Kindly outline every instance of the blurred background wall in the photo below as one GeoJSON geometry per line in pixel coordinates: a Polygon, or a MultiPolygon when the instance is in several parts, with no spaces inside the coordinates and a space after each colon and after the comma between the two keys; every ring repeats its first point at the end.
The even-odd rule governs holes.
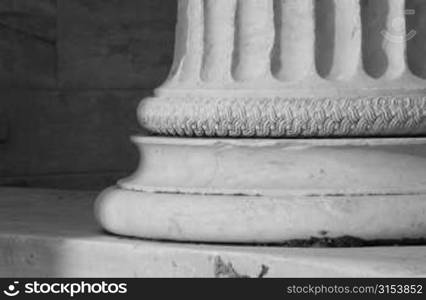
{"type": "Polygon", "coordinates": [[[175,0],[0,0],[0,185],[73,189],[100,189],[114,183],[116,179],[129,174],[136,166],[138,155],[129,141],[129,136],[141,130],[136,119],[136,108],[140,100],[150,94],[165,79],[172,61],[177,4],[175,0]]]}

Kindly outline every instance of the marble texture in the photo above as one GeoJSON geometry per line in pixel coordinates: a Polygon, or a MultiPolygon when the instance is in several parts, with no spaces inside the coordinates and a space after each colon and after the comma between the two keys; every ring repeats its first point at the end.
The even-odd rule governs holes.
{"type": "Polygon", "coordinates": [[[289,240],[327,237],[336,238],[347,236],[367,240],[384,240],[421,239],[426,237],[425,219],[426,215],[426,155],[426,139],[384,139],[364,140],[360,139],[318,140],[238,140],[180,139],[152,137],[142,137],[133,139],[140,150],[141,160],[138,170],[130,177],[119,181],[118,186],[107,190],[99,196],[95,209],[96,218],[105,230],[116,234],[146,238],[187,241],[233,243],[282,243],[289,240]]]}

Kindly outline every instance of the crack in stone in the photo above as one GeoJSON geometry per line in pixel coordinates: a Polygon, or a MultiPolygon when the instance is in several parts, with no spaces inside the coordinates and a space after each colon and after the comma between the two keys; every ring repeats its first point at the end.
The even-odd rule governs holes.
{"type": "MultiPolygon", "coordinates": [[[[225,263],[223,259],[219,256],[218,255],[215,259],[214,266],[214,273],[216,278],[251,278],[250,276],[237,272],[232,263],[228,262],[229,263],[225,263]]],[[[265,265],[261,265],[261,270],[257,278],[263,278],[267,275],[269,271],[269,267],[265,265]]]]}
{"type": "Polygon", "coordinates": [[[286,196],[296,196],[308,198],[318,198],[327,197],[331,198],[350,197],[369,197],[392,196],[421,196],[426,195],[426,192],[376,192],[354,193],[321,193],[301,194],[293,193],[278,195],[268,195],[267,193],[257,192],[243,192],[245,191],[238,192],[224,191],[220,192],[208,191],[197,191],[181,188],[167,190],[167,188],[142,187],[138,188],[131,187],[120,184],[118,184],[118,187],[127,190],[138,192],[143,192],[155,194],[177,195],[210,196],[224,196],[247,197],[252,197],[256,198],[265,197],[272,198],[286,196]]]}
{"type": "Polygon", "coordinates": [[[43,43],[54,46],[55,44],[56,46],[56,41],[27,31],[14,27],[0,21],[0,27],[10,30],[18,34],[23,35],[27,37],[31,38],[43,43]]]}

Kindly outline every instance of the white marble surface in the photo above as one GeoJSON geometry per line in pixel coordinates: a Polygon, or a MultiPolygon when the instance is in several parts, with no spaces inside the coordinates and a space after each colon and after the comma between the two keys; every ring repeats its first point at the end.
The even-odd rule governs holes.
{"type": "Polygon", "coordinates": [[[383,247],[340,249],[261,247],[226,246],[157,242],[123,238],[106,235],[96,224],[92,215],[92,205],[97,193],[1,188],[0,193],[0,277],[16,276],[21,277],[41,276],[46,277],[56,276],[67,277],[205,277],[260,276],[263,267],[266,271],[266,277],[338,277],[342,276],[379,277],[397,277],[426,276],[426,247],[383,247]]]}
{"type": "Polygon", "coordinates": [[[95,211],[100,224],[110,232],[126,236],[184,241],[232,243],[279,243],[294,239],[308,239],[312,237],[338,238],[348,236],[367,240],[408,238],[413,239],[426,238],[426,138],[372,139],[315,139],[297,140],[219,139],[152,137],[135,137],[134,141],[139,148],[141,160],[137,171],[130,177],[120,181],[117,187],[109,189],[99,196],[95,211]]]}

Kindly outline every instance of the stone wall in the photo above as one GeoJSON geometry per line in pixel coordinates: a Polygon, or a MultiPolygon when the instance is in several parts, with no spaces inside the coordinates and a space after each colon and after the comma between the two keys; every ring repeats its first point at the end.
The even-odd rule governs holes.
{"type": "Polygon", "coordinates": [[[167,75],[173,57],[174,27],[176,20],[176,1],[171,0],[0,0],[0,185],[95,189],[107,186],[133,169],[137,159],[136,151],[127,138],[140,130],[136,120],[136,107],[142,98],[149,95],[167,75]]]}

